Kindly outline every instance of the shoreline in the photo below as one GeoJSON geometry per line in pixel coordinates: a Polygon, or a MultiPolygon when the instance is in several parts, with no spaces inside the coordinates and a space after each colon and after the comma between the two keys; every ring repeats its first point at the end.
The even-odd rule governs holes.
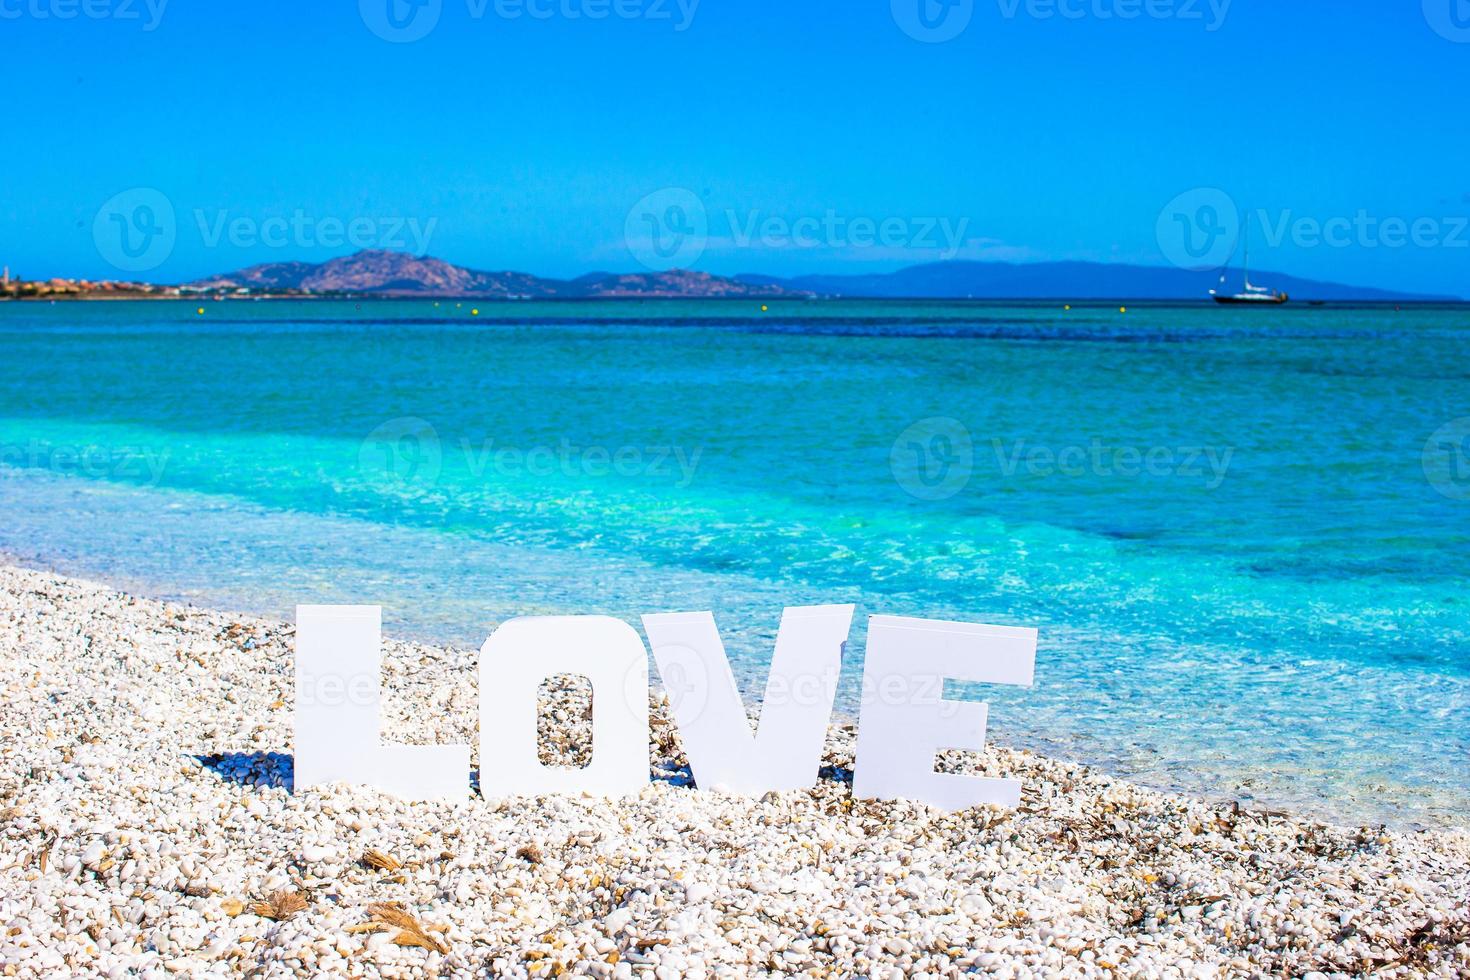
{"type": "MultiPolygon", "coordinates": [[[[1222,769],[1208,774],[1209,780],[1193,769],[1187,779],[1176,772],[1131,772],[1115,758],[1080,751],[1065,738],[1051,738],[1013,728],[992,729],[987,735],[987,745],[1025,751],[1059,762],[1081,765],[1124,782],[1210,804],[1234,805],[1257,811],[1290,814],[1298,818],[1345,826],[1383,826],[1405,832],[1441,829],[1470,829],[1470,811],[1460,820],[1424,819],[1425,814],[1354,814],[1337,801],[1269,793],[1242,781],[1241,774],[1222,769]]],[[[285,623],[289,614],[286,609],[254,604],[245,596],[199,590],[180,592],[115,570],[104,572],[53,557],[21,553],[0,547],[0,568],[8,566],[41,574],[91,583],[110,590],[163,603],[224,612],[220,615],[285,623]]],[[[433,648],[477,650],[488,632],[479,636],[479,641],[402,626],[396,629],[385,624],[384,637],[433,648]]],[[[830,718],[833,726],[857,726],[859,706],[844,699],[841,691],[830,718]]],[[[547,615],[574,614],[576,609],[548,608],[537,611],[547,615]]],[[[662,689],[656,669],[650,669],[653,690],[662,689]]],[[[316,602],[348,601],[335,596],[311,597],[316,602]]],[[[747,690],[763,689],[763,675],[747,690]]]]}
{"type": "MultiPolygon", "coordinates": [[[[655,707],[651,786],[627,801],[561,797],[408,804],[362,789],[289,793],[292,698],[290,625],[127,595],[93,583],[0,563],[0,684],[6,689],[4,762],[0,772],[0,962],[20,976],[123,971],[231,976],[252,971],[360,976],[591,975],[909,974],[1190,975],[1182,964],[1225,975],[1377,972],[1386,976],[1458,976],[1470,971],[1470,831],[1350,828],[1163,793],[1023,750],[989,747],[977,770],[1024,780],[1021,810],[974,809],[948,815],[917,805],[851,799],[851,725],[833,725],[815,788],[748,799],[689,789],[676,731],[655,707]]],[[[402,742],[476,742],[475,653],[384,639],[384,738],[402,742]]],[[[547,706],[567,723],[551,737],[564,744],[582,714],[572,700],[547,706]]]]}
{"type": "MultiPolygon", "coordinates": [[[[1251,810],[1290,814],[1300,819],[1345,826],[1383,826],[1402,831],[1470,829],[1470,812],[1441,807],[1437,813],[1405,812],[1403,807],[1380,806],[1375,810],[1365,810],[1356,796],[1347,800],[1302,794],[1287,794],[1248,781],[1253,773],[1224,768],[1214,770],[1159,768],[1149,771],[1128,768],[1119,757],[1081,749],[1066,737],[1052,737],[1014,727],[998,727],[987,733],[987,743],[998,747],[1022,750],[1057,761],[1085,766],[1123,782],[1211,804],[1238,805],[1251,810]]],[[[128,574],[116,567],[102,571],[89,563],[40,553],[24,553],[0,547],[0,568],[10,567],[89,583],[148,600],[209,610],[229,610],[219,614],[282,623],[290,617],[287,605],[272,605],[238,592],[199,589],[179,591],[152,579],[128,574]]],[[[421,624],[385,624],[384,637],[432,648],[478,650],[493,620],[482,633],[436,633],[421,624]]],[[[845,697],[853,692],[841,689],[831,717],[833,726],[857,726],[859,706],[845,697]]],[[[578,609],[560,606],[539,608],[538,615],[573,615],[578,609]]],[[[764,690],[764,671],[758,678],[743,681],[745,691],[764,690]]],[[[336,595],[313,596],[299,601],[333,602],[352,601],[336,595]]],[[[653,689],[659,690],[661,682],[655,668],[650,670],[653,689]]],[[[505,618],[520,613],[501,609],[505,618]]]]}
{"type": "MultiPolygon", "coordinates": [[[[197,294],[179,295],[93,292],[18,296],[0,295],[0,304],[11,302],[19,304],[69,302],[244,302],[260,300],[326,302],[437,302],[468,301],[509,306],[535,304],[593,304],[607,302],[699,302],[743,304],[762,300],[799,306],[828,303],[905,304],[1056,308],[1058,303],[1073,309],[1111,311],[1120,304],[1148,309],[1212,309],[1219,305],[1209,298],[1085,297],[971,297],[812,295],[710,295],[667,293],[646,293],[591,296],[558,296],[514,297],[492,294],[462,293],[305,293],[197,294]]],[[[1287,305],[1295,309],[1364,310],[1417,310],[1462,309],[1470,307],[1470,299],[1338,299],[1293,301],[1287,305]]]]}

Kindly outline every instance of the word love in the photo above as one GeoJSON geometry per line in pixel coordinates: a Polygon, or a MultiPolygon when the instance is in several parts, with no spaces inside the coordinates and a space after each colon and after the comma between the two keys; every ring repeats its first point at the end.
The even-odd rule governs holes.
{"type": "MultiPolygon", "coordinates": [[[[479,659],[480,787],[485,798],[569,792],[611,796],[635,794],[649,782],[649,666],[644,640],[626,622],[603,616],[521,617],[502,624],[482,646],[479,659]],[[589,680],[593,693],[591,762],[579,769],[543,765],[538,758],[537,695],[545,679],[566,673],[589,680]]],[[[784,609],[758,723],[753,732],[711,612],[646,615],[643,623],[697,786],[751,795],[811,787],[817,776],[854,606],[824,605],[784,609]]],[[[936,754],[944,749],[981,750],[989,715],[985,703],[943,699],[945,680],[1031,686],[1034,673],[1036,630],[879,615],[870,617],[852,790],[859,798],[912,799],[952,811],[979,804],[1019,805],[1020,781],[935,772],[936,754]]],[[[295,783],[298,789],[339,781],[370,785],[409,799],[461,798],[468,794],[469,745],[416,746],[385,744],[380,734],[381,609],[375,606],[301,606],[297,609],[295,783]]]]}

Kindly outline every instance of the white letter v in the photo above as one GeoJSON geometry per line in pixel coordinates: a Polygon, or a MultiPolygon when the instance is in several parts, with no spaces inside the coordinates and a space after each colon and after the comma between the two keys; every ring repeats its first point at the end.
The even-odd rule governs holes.
{"type": "Polygon", "coordinates": [[[809,788],[815,781],[835,697],[843,647],[855,608],[851,604],[786,608],[783,612],[757,731],[753,734],[711,612],[645,615],[642,619],[696,781],[701,788],[719,787],[746,795],[760,795],[767,791],[809,788]]]}

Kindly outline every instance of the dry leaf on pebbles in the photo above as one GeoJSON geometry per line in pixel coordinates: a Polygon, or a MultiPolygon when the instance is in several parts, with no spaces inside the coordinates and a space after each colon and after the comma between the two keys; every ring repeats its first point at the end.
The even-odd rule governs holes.
{"type": "Polygon", "coordinates": [[[438,927],[426,927],[412,914],[398,902],[375,904],[369,907],[369,922],[348,928],[348,932],[381,931],[392,928],[399,930],[392,940],[397,946],[418,947],[445,954],[449,953],[449,946],[440,938],[429,931],[438,927]]]}
{"type": "Polygon", "coordinates": [[[278,921],[286,921],[299,912],[305,910],[309,903],[301,893],[284,889],[273,892],[266,900],[253,903],[248,909],[257,916],[278,921]]]}
{"type": "Polygon", "coordinates": [[[401,862],[387,853],[374,849],[369,849],[360,860],[362,864],[373,869],[389,871],[399,871],[403,866],[401,862]]]}

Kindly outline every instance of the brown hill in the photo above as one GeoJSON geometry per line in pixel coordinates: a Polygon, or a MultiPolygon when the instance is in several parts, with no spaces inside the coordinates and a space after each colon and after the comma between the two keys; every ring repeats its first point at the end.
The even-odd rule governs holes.
{"type": "Polygon", "coordinates": [[[485,272],[462,267],[437,258],[384,250],[366,250],[318,264],[299,262],[267,263],[185,284],[193,289],[237,289],[297,291],[313,294],[367,294],[389,296],[419,296],[515,298],[732,297],[767,297],[804,295],[773,284],[750,284],[706,273],[681,270],[628,274],[595,273],[572,280],[551,279],[518,272],[485,272]]]}

